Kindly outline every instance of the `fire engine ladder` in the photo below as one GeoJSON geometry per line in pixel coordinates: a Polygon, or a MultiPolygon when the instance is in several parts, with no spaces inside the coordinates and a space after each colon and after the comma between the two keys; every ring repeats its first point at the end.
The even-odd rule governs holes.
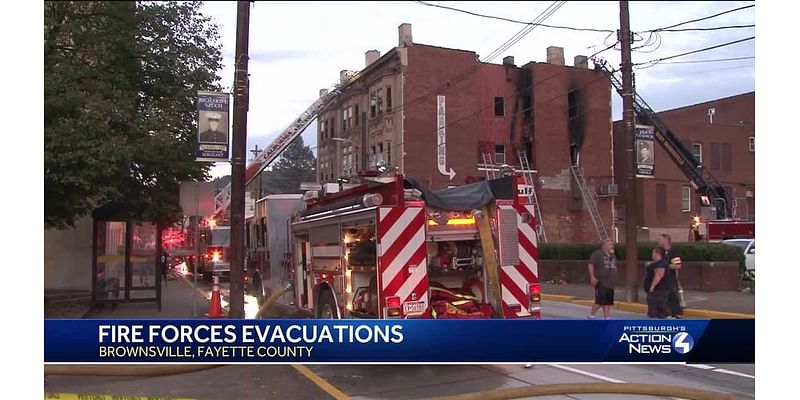
{"type": "Polygon", "coordinates": [[[545,230],[544,221],[541,213],[535,186],[536,181],[533,175],[526,153],[523,151],[519,151],[518,155],[520,162],[520,166],[525,184],[529,187],[528,198],[529,204],[533,205],[535,214],[537,238],[539,242],[546,243],[547,239],[545,230]]]}
{"type": "MultiPolygon", "coordinates": [[[[720,183],[708,170],[698,163],[690,150],[686,148],[678,137],[646,102],[635,92],[633,100],[635,113],[639,121],[645,124],[653,125],[655,129],[655,137],[688,179],[695,192],[705,193],[713,199],[723,199],[725,204],[718,211],[717,218],[729,218],[732,213],[732,200],[720,183]]],[[[607,61],[599,57],[592,58],[596,69],[600,69],[607,77],[614,88],[620,95],[624,96],[623,86],[615,71],[611,69],[607,61]]]]}
{"type": "Polygon", "coordinates": [[[493,167],[495,167],[494,162],[490,153],[483,153],[482,155],[483,163],[485,168],[486,178],[488,180],[496,179],[496,172],[493,167]]]}
{"type": "Polygon", "coordinates": [[[597,203],[597,198],[595,192],[587,185],[582,172],[579,166],[572,164],[570,169],[575,180],[581,192],[585,207],[591,218],[593,224],[600,240],[603,241],[609,238],[607,231],[600,215],[597,203]]]}
{"type": "MultiPolygon", "coordinates": [[[[294,121],[266,148],[254,158],[246,170],[245,185],[249,184],[295,140],[310,124],[317,116],[320,111],[337,98],[343,88],[357,77],[358,72],[349,72],[330,89],[321,91],[321,96],[314,102],[294,121]]],[[[229,184],[215,196],[215,208],[214,215],[218,215],[226,210],[230,204],[231,198],[231,185],[229,184]]]]}

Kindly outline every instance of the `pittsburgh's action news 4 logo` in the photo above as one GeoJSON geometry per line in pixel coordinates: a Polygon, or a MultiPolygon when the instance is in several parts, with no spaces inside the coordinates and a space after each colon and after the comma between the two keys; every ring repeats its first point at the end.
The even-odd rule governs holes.
{"type": "Polygon", "coordinates": [[[685,326],[625,326],[622,334],[618,342],[627,344],[628,354],[672,354],[673,352],[679,354],[687,354],[694,348],[694,339],[686,330],[685,326]]]}

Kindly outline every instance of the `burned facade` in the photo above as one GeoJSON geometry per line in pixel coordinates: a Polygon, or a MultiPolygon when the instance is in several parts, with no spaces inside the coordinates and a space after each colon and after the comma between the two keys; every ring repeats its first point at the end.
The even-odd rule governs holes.
{"type": "Polygon", "coordinates": [[[481,63],[476,52],[413,43],[410,24],[399,26],[398,46],[381,55],[375,49],[365,53],[365,66],[337,100],[322,111],[318,119],[318,178],[320,182],[335,182],[338,178],[354,176],[382,161],[434,188],[459,185],[486,178],[505,164],[521,169],[521,155],[528,160],[528,172],[534,181],[548,240],[557,242],[596,241],[598,236],[586,211],[583,198],[570,169],[573,164],[580,167],[590,190],[613,195],[598,195],[597,208],[606,228],[610,230],[614,215],[614,182],[610,85],[602,72],[589,69],[587,57],[577,55],[572,66],[565,65],[564,50],[558,47],[547,48],[547,62],[530,62],[517,67],[513,57],[506,57],[501,64],[481,63]]]}

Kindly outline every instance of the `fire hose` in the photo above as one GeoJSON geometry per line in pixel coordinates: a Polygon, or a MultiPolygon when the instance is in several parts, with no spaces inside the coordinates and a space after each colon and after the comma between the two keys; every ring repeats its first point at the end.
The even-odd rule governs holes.
{"type": "Polygon", "coordinates": [[[671,397],[692,400],[730,400],[739,398],[731,394],[667,385],[635,383],[572,383],[564,384],[540,385],[472,393],[450,396],[431,398],[425,400],[502,400],[541,396],[577,394],[617,394],[658,396],[671,397]]]}
{"type": "MultiPolygon", "coordinates": [[[[188,373],[220,367],[225,365],[135,365],[131,366],[117,365],[44,365],[44,375],[99,376],[162,376],[188,373]]],[[[263,304],[256,315],[256,318],[262,318],[270,306],[279,298],[291,289],[291,285],[283,288],[268,298],[263,304]]]]}

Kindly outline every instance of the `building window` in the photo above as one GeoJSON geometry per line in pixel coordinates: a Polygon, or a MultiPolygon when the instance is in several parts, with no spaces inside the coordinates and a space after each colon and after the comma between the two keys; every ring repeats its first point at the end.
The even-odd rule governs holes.
{"type": "Polygon", "coordinates": [[[494,100],[494,114],[496,117],[500,117],[504,116],[504,98],[502,97],[495,97],[494,100]]]}
{"type": "Polygon", "coordinates": [[[687,186],[683,186],[681,189],[682,208],[682,212],[691,212],[691,188],[687,186]]]}
{"type": "Polygon", "coordinates": [[[355,125],[358,126],[360,121],[360,119],[359,104],[355,105],[355,125]]]}
{"type": "Polygon", "coordinates": [[[696,143],[692,144],[692,152],[694,157],[698,164],[702,164],[703,161],[702,156],[702,144],[700,143],[696,143]]]}
{"type": "Polygon", "coordinates": [[[374,91],[370,95],[370,117],[374,118],[377,114],[377,97],[374,91]]]}
{"type": "Polygon", "coordinates": [[[392,161],[391,156],[391,142],[386,142],[387,160],[387,164],[391,164],[392,161]]]}
{"type": "Polygon", "coordinates": [[[568,92],[568,112],[570,120],[578,118],[580,112],[580,108],[578,96],[578,93],[576,89],[573,89],[568,92]]]}
{"type": "Polygon", "coordinates": [[[532,115],[533,112],[532,99],[530,95],[526,95],[523,97],[524,117],[525,118],[531,118],[533,114],[532,115]]]}
{"type": "Polygon", "coordinates": [[[392,105],[392,91],[390,86],[387,86],[386,89],[386,103],[387,111],[391,111],[392,105]]]}
{"type": "Polygon", "coordinates": [[[731,147],[730,143],[722,143],[721,147],[722,159],[722,170],[726,172],[732,172],[732,158],[731,147]]]}
{"type": "Polygon", "coordinates": [[[749,139],[749,150],[750,152],[754,152],[755,150],[755,138],[754,136],[750,136],[749,139]]]}
{"type": "Polygon", "coordinates": [[[720,160],[721,156],[720,153],[721,151],[719,143],[712,142],[710,145],[710,170],[720,170],[720,160]]]}
{"type": "Polygon", "coordinates": [[[377,96],[377,113],[380,114],[383,112],[383,101],[384,93],[382,88],[378,89],[377,96]]]}
{"type": "Polygon", "coordinates": [[[505,149],[503,144],[496,144],[495,147],[495,160],[496,164],[504,164],[506,163],[505,156],[505,149]]]}
{"type": "Polygon", "coordinates": [[[663,220],[667,219],[668,215],[667,202],[667,191],[666,184],[658,183],[660,184],[656,184],[656,209],[657,219],[663,220]]]}

